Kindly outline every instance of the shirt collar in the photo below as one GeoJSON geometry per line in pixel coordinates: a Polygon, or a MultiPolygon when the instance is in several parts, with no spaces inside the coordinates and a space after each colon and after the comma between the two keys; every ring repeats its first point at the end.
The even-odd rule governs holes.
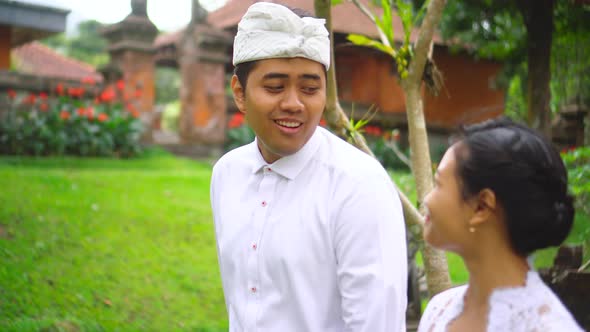
{"type": "Polygon", "coordinates": [[[252,173],[257,173],[264,167],[270,167],[272,171],[282,176],[292,180],[301,172],[311,159],[317,150],[318,150],[321,138],[321,132],[322,128],[318,127],[312,136],[299,151],[291,155],[283,157],[279,159],[270,165],[263,158],[258,148],[258,138],[256,138],[252,145],[256,158],[252,169],[252,173]]]}

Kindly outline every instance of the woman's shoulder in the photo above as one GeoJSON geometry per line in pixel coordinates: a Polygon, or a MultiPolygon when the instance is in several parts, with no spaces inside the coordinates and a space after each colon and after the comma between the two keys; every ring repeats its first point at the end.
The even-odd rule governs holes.
{"type": "Polygon", "coordinates": [[[418,331],[438,331],[437,327],[441,327],[443,332],[449,321],[456,317],[462,311],[463,303],[463,296],[467,287],[466,284],[448,289],[434,296],[429,302],[421,318],[418,331]]]}
{"type": "Polygon", "coordinates": [[[572,316],[556,295],[552,291],[542,280],[536,271],[530,271],[527,275],[526,285],[521,287],[497,290],[492,295],[490,302],[489,331],[499,331],[507,328],[511,330],[519,330],[517,327],[527,326],[526,330],[535,329],[545,331],[582,331],[572,316]]]}
{"type": "Polygon", "coordinates": [[[467,285],[462,285],[460,286],[453,287],[439,293],[432,298],[429,302],[427,307],[436,307],[448,305],[451,301],[459,296],[460,298],[463,293],[464,295],[467,285]]]}

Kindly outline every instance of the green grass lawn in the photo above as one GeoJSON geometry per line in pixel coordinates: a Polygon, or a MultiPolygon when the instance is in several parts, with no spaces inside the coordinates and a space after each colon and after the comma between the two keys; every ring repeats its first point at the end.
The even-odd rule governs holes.
{"type": "Polygon", "coordinates": [[[216,258],[213,227],[209,203],[209,181],[211,168],[209,164],[174,158],[163,153],[152,154],[135,160],[82,159],[70,158],[0,158],[0,313],[0,331],[70,330],[75,331],[175,331],[227,331],[226,316],[216,258]]]}
{"type": "MultiPolygon", "coordinates": [[[[209,200],[210,164],[174,157],[156,150],[152,150],[143,157],[131,160],[61,158],[32,158],[0,157],[0,304],[0,331],[227,331],[227,322],[216,258],[214,236],[209,200]]],[[[459,257],[449,254],[451,276],[454,284],[467,281],[467,274],[459,257]]],[[[413,180],[408,173],[392,173],[399,187],[414,201],[413,180]]],[[[580,242],[589,232],[588,219],[578,218],[569,242],[580,242]]],[[[549,250],[539,255],[538,265],[550,265],[554,251],[549,250]]]]}

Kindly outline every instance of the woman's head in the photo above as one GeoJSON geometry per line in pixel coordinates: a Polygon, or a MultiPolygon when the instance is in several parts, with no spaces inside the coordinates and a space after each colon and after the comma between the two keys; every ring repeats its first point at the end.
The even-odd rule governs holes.
{"type": "MultiPolygon", "coordinates": [[[[477,206],[479,200],[492,197],[512,248],[517,254],[525,256],[538,249],[558,245],[566,238],[571,228],[574,214],[573,201],[567,190],[567,173],[559,154],[543,136],[528,128],[505,119],[496,119],[473,125],[464,127],[458,140],[449,151],[453,155],[445,156],[447,160],[451,159],[456,177],[459,200],[469,208],[467,202],[474,202],[471,206],[477,206]]],[[[457,226],[473,230],[473,225],[466,224],[457,226]]]]}

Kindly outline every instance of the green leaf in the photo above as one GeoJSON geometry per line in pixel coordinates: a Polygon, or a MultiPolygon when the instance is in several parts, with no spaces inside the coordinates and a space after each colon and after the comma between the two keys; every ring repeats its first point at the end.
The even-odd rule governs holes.
{"type": "Polygon", "coordinates": [[[342,3],[342,0],[331,0],[331,5],[334,6],[335,6],[342,3]]]}
{"type": "Polygon", "coordinates": [[[391,56],[395,56],[396,52],[393,48],[378,41],[369,38],[363,35],[355,34],[349,34],[347,38],[350,41],[355,45],[369,47],[377,49],[391,56]]]}
{"type": "Polygon", "coordinates": [[[415,15],[413,24],[411,25],[416,26],[417,26],[419,20],[421,20],[426,12],[428,6],[430,2],[430,0],[426,0],[416,15],[415,15]]]}
{"type": "Polygon", "coordinates": [[[392,9],[391,5],[390,0],[382,0],[383,16],[381,22],[381,28],[383,32],[386,36],[389,42],[389,45],[394,45],[394,35],[393,26],[392,9]]]}
{"type": "Polygon", "coordinates": [[[396,0],[396,5],[398,14],[402,22],[403,27],[404,31],[404,41],[409,44],[409,40],[413,25],[413,19],[412,4],[408,3],[403,0],[396,0]]]}

